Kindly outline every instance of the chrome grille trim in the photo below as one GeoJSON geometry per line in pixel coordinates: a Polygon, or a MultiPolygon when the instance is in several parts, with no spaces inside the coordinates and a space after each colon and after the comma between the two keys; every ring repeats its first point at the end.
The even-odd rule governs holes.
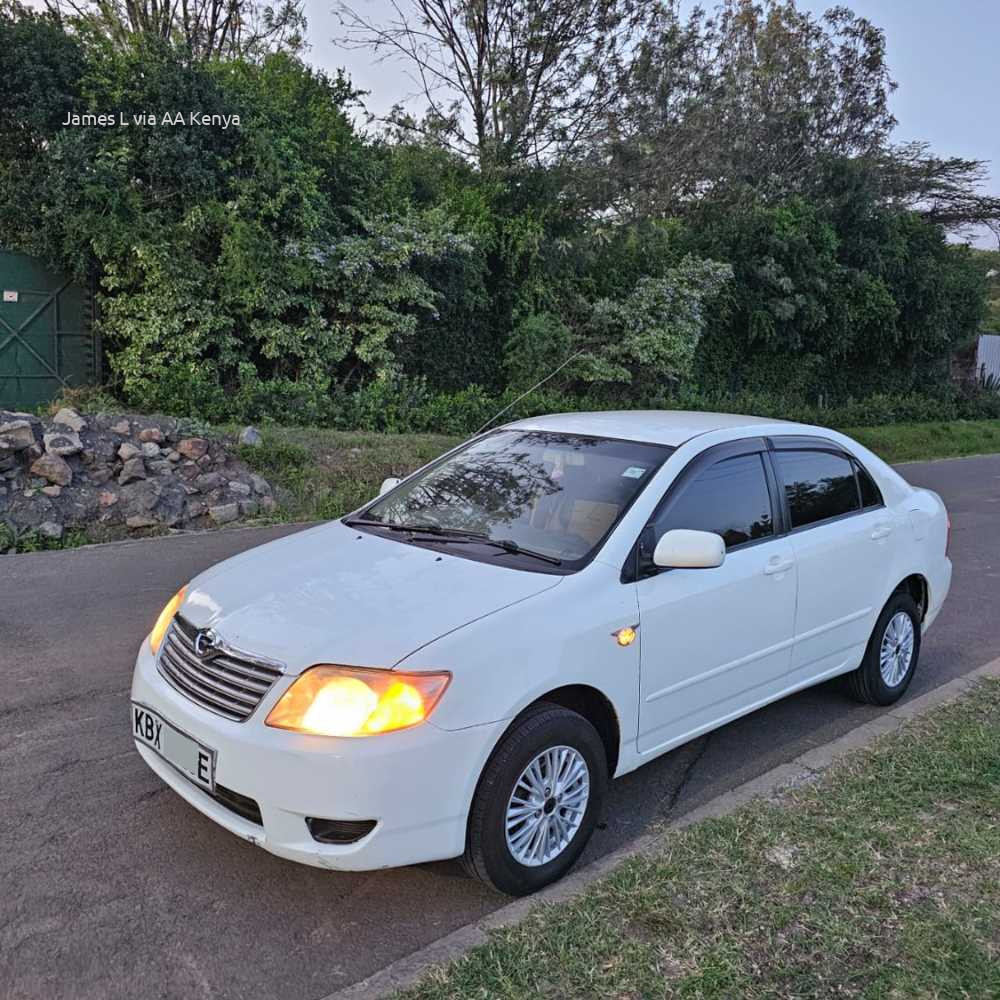
{"type": "Polygon", "coordinates": [[[169,627],[157,658],[157,666],[161,676],[179,692],[208,710],[233,721],[242,722],[250,716],[283,672],[283,665],[264,658],[252,656],[220,642],[213,654],[203,659],[194,652],[194,643],[198,630],[178,615],[169,627]]]}

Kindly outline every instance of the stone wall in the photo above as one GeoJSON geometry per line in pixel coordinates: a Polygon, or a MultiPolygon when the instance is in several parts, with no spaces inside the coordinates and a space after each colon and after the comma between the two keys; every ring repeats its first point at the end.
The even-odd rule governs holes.
{"type": "Polygon", "coordinates": [[[33,415],[0,410],[0,521],[13,533],[34,532],[48,539],[59,540],[67,529],[98,529],[101,537],[153,529],[205,528],[253,517],[272,509],[275,503],[271,486],[236,457],[222,438],[191,435],[178,420],[132,415],[82,415],[71,409],[62,409],[46,422],[33,415]]]}

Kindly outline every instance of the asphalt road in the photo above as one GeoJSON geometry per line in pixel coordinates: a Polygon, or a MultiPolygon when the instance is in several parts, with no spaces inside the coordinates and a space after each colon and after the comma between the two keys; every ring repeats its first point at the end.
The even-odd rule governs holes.
{"type": "MultiPolygon", "coordinates": [[[[146,768],[131,745],[126,705],[134,653],[161,606],[180,585],[207,565],[289,530],[271,527],[0,558],[0,997],[152,997],[316,998],[340,988],[507,902],[444,863],[364,874],[329,873],[284,862],[226,833],[184,803],[146,768]]],[[[673,752],[614,784],[604,826],[596,833],[585,859],[607,852],[667,816],[674,816],[875,716],[878,710],[855,705],[832,682],[769,707],[673,752]]],[[[955,573],[951,597],[925,643],[912,697],[1000,655],[1000,456],[905,466],[906,478],[941,492],[952,514],[955,573]]]]}

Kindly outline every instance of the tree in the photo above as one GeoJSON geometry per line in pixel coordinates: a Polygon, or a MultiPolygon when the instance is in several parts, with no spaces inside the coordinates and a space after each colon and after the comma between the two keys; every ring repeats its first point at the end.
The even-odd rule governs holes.
{"type": "Polygon", "coordinates": [[[389,119],[397,128],[429,135],[455,151],[475,159],[484,171],[557,161],[596,137],[621,97],[622,68],[633,44],[658,9],[658,0],[411,0],[391,0],[393,15],[386,23],[376,23],[345,2],[338,3],[346,44],[372,48],[378,53],[400,57],[408,66],[428,109],[420,122],[397,109],[389,119]]]}
{"type": "Polygon", "coordinates": [[[243,57],[259,59],[269,52],[302,50],[306,23],[303,0],[278,0],[274,3],[263,0],[44,0],[47,8],[59,20],[70,19],[91,27],[120,46],[128,45],[138,37],[154,38],[182,45],[193,58],[202,59],[243,57]]]}
{"type": "Polygon", "coordinates": [[[687,257],[660,278],[643,277],[627,297],[619,300],[601,299],[595,302],[578,344],[585,350],[577,365],[583,381],[590,383],[627,383],[647,398],[664,395],[692,374],[696,347],[707,326],[708,307],[732,278],[734,272],[728,264],[687,257]]]}
{"type": "Polygon", "coordinates": [[[696,200],[737,202],[748,197],[783,197],[803,190],[823,158],[869,156],[882,149],[895,123],[886,103],[894,87],[885,63],[885,36],[874,24],[838,6],[818,20],[788,0],[724,0],[712,16],[697,8],[685,22],[673,0],[635,51],[623,107],[610,120],[608,140],[591,150],[591,160],[609,174],[613,195],[621,211],[642,215],[663,215],[683,211],[696,200]]]}

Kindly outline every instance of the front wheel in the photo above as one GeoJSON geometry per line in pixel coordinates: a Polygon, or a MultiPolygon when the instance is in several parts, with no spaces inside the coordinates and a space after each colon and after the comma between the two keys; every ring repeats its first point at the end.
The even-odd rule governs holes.
{"type": "Polygon", "coordinates": [[[885,706],[896,702],[907,689],[915,672],[920,650],[921,632],[919,607],[908,593],[899,592],[893,595],[883,610],[877,622],[861,665],[852,673],[847,675],[849,688],[853,696],[862,702],[885,706]]]}
{"type": "Polygon", "coordinates": [[[593,832],[601,812],[608,782],[607,763],[603,742],[592,724],[579,714],[551,703],[540,703],[527,711],[504,736],[483,771],[470,812],[464,865],[469,873],[502,892],[518,896],[532,893],[563,876],[577,860],[593,832]]]}

